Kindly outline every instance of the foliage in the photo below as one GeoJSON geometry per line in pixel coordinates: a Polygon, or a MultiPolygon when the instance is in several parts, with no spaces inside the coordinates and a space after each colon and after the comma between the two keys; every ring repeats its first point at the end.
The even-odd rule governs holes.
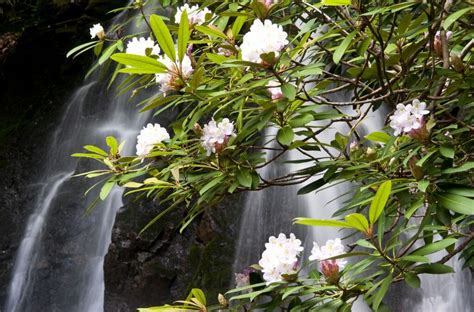
{"type": "MultiPolygon", "coordinates": [[[[182,223],[182,230],[201,213],[221,200],[226,194],[249,190],[257,191],[272,186],[300,185],[299,194],[314,192],[328,184],[343,181],[355,182],[351,199],[335,213],[333,220],[298,218],[294,222],[312,226],[328,226],[349,229],[353,240],[348,253],[337,257],[361,257],[360,261],[347,265],[335,279],[322,279],[319,270],[312,269],[308,277],[299,277],[268,285],[263,282],[227,292],[237,310],[240,305],[269,309],[284,306],[293,311],[321,308],[348,312],[355,299],[362,295],[375,311],[383,306],[383,299],[391,284],[403,281],[415,288],[420,286],[419,273],[441,274],[453,271],[445,262],[460,254],[468,268],[474,261],[473,233],[470,229],[474,212],[473,159],[474,104],[472,100],[473,76],[472,58],[473,54],[472,7],[465,1],[321,1],[254,1],[196,1],[213,12],[202,25],[188,23],[186,13],[181,16],[181,24],[160,15],[144,13],[146,6],[157,12],[152,3],[138,1],[124,9],[140,11],[136,19],[148,26],[144,36],[152,35],[168,59],[175,63],[174,91],[157,95],[141,103],[141,111],[153,110],[156,118],[164,111],[174,109],[180,114],[168,127],[174,133],[169,141],[158,144],[145,158],[121,155],[119,143],[112,137],[107,138],[108,152],[96,146],[86,146],[87,153],[79,153],[72,156],[91,158],[99,162],[104,168],[82,174],[89,178],[103,177],[100,199],[105,199],[115,183],[127,189],[127,193],[154,198],[170,205],[142,230],[147,229],[165,213],[180,205],[187,206],[187,214],[182,223]],[[363,136],[361,125],[377,110],[391,111],[398,103],[407,104],[414,100],[425,102],[430,113],[419,128],[395,137],[389,126],[363,136]],[[282,50],[260,55],[261,63],[243,61],[238,48],[255,19],[268,19],[284,28],[289,43],[282,50]],[[225,136],[214,154],[208,155],[201,143],[202,127],[212,118],[218,121],[228,118],[235,122],[235,136],[225,136]],[[298,163],[303,168],[271,180],[262,179],[258,170],[290,151],[299,155],[298,163]],[[193,73],[188,77],[180,74],[179,65],[185,54],[192,59],[193,73]],[[282,95],[273,99],[266,85],[276,80],[282,95]],[[273,150],[268,142],[278,142],[275,158],[266,157],[273,150]],[[264,131],[269,127],[277,128],[276,136],[264,131]],[[444,250],[444,255],[439,259],[429,255],[444,250]]],[[[110,32],[120,33],[121,25],[114,25],[104,39],[91,42],[71,51],[71,55],[93,48],[98,56],[96,67],[110,62],[116,65],[114,80],[119,72],[128,75],[120,86],[121,92],[132,91],[132,95],[146,88],[157,88],[154,74],[174,71],[158,56],[125,54],[123,44],[130,36],[115,38],[110,32]]],[[[206,303],[190,299],[197,305],[206,303]]]]}

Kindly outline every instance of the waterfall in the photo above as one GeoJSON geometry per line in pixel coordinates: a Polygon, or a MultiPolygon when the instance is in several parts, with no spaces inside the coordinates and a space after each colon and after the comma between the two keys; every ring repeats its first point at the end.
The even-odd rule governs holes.
{"type": "MultiPolygon", "coordinates": [[[[258,192],[249,192],[246,198],[241,219],[241,225],[236,247],[234,264],[233,268],[235,273],[241,272],[245,267],[258,262],[269,236],[293,232],[299,237],[304,239],[305,252],[304,257],[308,257],[314,240],[321,246],[329,239],[345,236],[338,229],[329,227],[307,227],[291,225],[292,218],[298,216],[322,219],[330,219],[335,211],[341,207],[350,194],[351,183],[347,182],[328,186],[318,192],[297,196],[296,192],[301,186],[272,187],[258,192]]],[[[399,283],[392,286],[386,301],[393,311],[429,312],[469,312],[474,305],[473,286],[470,272],[467,270],[461,271],[462,264],[457,258],[452,260],[447,264],[454,267],[456,273],[440,275],[421,275],[421,289],[415,290],[399,283]]],[[[284,173],[304,168],[307,164],[299,164],[284,162],[290,160],[297,160],[306,158],[295,150],[291,150],[287,156],[260,169],[259,173],[264,177],[269,178],[279,176],[284,173]]],[[[381,109],[368,115],[358,130],[361,136],[382,129],[386,112],[381,109]]],[[[317,138],[322,142],[329,143],[336,132],[345,133],[349,130],[346,125],[341,124],[333,127],[322,133],[317,138]]],[[[370,311],[369,307],[361,300],[357,300],[353,307],[353,311],[361,312],[370,311]]],[[[278,144],[273,141],[265,146],[272,148],[277,148],[278,144]]],[[[267,130],[264,135],[275,136],[275,130],[267,130]]],[[[318,157],[328,156],[323,152],[317,152],[312,155],[318,157]]],[[[275,152],[269,152],[267,156],[267,161],[274,157],[275,152]]],[[[236,286],[232,279],[231,286],[236,286]]],[[[305,185],[311,182],[307,181],[305,185]]]]}
{"type": "MultiPolygon", "coordinates": [[[[63,116],[48,144],[48,153],[42,156],[44,160],[43,173],[35,184],[41,185],[31,215],[28,219],[23,238],[18,249],[7,300],[5,307],[5,312],[49,311],[95,312],[104,311],[104,281],[103,264],[111,239],[111,235],[116,213],[122,205],[123,189],[115,188],[106,200],[94,208],[90,214],[85,215],[85,209],[97,195],[97,191],[89,194],[85,199],[83,193],[91,183],[82,178],[71,179],[71,175],[98,167],[92,161],[84,160],[77,161],[70,157],[72,153],[81,151],[83,145],[92,144],[104,147],[105,136],[113,135],[121,142],[126,141],[122,154],[134,154],[135,137],[149,118],[148,114],[138,114],[138,109],[128,98],[128,94],[117,96],[115,90],[120,80],[107,90],[107,79],[100,79],[99,72],[90,78],[74,93],[65,106],[63,116]]],[[[127,13],[123,12],[112,20],[112,24],[122,21],[127,17],[127,13]]],[[[146,90],[134,99],[134,103],[153,93],[146,90]]],[[[128,33],[137,29],[128,29],[128,33]]]]}

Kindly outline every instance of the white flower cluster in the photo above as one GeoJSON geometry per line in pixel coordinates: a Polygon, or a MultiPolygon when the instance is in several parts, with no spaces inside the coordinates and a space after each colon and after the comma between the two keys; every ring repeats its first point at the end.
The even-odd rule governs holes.
{"type": "Polygon", "coordinates": [[[150,54],[153,55],[157,55],[160,53],[160,49],[158,45],[150,38],[146,39],[143,37],[139,37],[141,38],[133,37],[132,40],[127,43],[126,52],[128,54],[132,54],[137,55],[146,56],[146,53],[147,49],[150,49],[150,54]]]}
{"type": "Polygon", "coordinates": [[[90,31],[91,39],[94,39],[94,37],[98,37],[97,38],[102,40],[105,36],[104,29],[99,22],[98,24],[94,24],[93,27],[90,28],[90,31]]]}
{"type": "Polygon", "coordinates": [[[399,135],[404,132],[407,133],[413,130],[419,129],[423,124],[423,115],[429,114],[429,110],[426,110],[426,102],[421,102],[417,99],[413,99],[412,104],[402,105],[404,104],[397,104],[395,113],[390,117],[390,126],[395,130],[393,135],[399,135]]]}
{"type": "Polygon", "coordinates": [[[245,34],[243,38],[243,42],[240,47],[242,51],[242,60],[257,63],[262,61],[259,55],[274,52],[277,57],[283,48],[283,47],[288,44],[287,33],[283,31],[282,25],[273,24],[270,20],[266,20],[262,23],[259,19],[255,20],[250,28],[250,31],[245,34]]]}
{"type": "Polygon", "coordinates": [[[277,100],[282,98],[283,96],[282,90],[281,89],[281,85],[278,81],[274,80],[272,80],[268,82],[266,86],[268,87],[267,89],[271,96],[272,100],[277,100]]]}
{"type": "Polygon", "coordinates": [[[171,90],[175,90],[180,89],[182,83],[181,79],[186,79],[192,74],[193,70],[191,60],[186,54],[181,63],[176,63],[166,56],[162,56],[157,60],[167,67],[167,72],[163,73],[155,74],[156,81],[161,87],[161,91],[165,93],[171,90]]]}
{"type": "Polygon", "coordinates": [[[225,145],[227,143],[230,136],[235,136],[233,123],[227,118],[224,118],[221,122],[217,123],[213,120],[206,124],[203,129],[203,133],[201,137],[201,141],[202,146],[206,149],[208,156],[214,153],[218,153],[225,145]]]}
{"type": "Polygon", "coordinates": [[[181,19],[181,16],[184,10],[188,15],[188,20],[190,25],[199,24],[197,25],[203,24],[206,20],[206,15],[213,13],[207,8],[205,8],[201,10],[198,5],[191,6],[191,8],[188,4],[184,4],[184,5],[178,8],[176,13],[175,16],[175,23],[179,24],[181,19]]]}
{"type": "Polygon", "coordinates": [[[141,157],[145,157],[147,155],[152,151],[155,144],[158,144],[165,140],[171,139],[166,129],[162,127],[158,124],[153,124],[149,123],[147,126],[142,129],[137,137],[136,154],[141,157]]]}
{"type": "MultiPolygon", "coordinates": [[[[344,248],[341,242],[341,239],[337,238],[334,240],[328,240],[325,245],[321,247],[315,242],[313,242],[313,248],[310,255],[309,260],[312,261],[316,260],[323,261],[329,258],[337,256],[345,253],[344,248]]],[[[347,260],[343,259],[336,259],[336,263],[341,271],[347,263],[347,260]]]]}
{"type": "Polygon", "coordinates": [[[288,239],[284,233],[280,233],[278,237],[271,236],[268,243],[264,244],[266,248],[258,264],[262,267],[263,279],[269,284],[275,282],[282,281],[283,279],[282,274],[290,274],[295,271],[298,263],[298,257],[303,250],[300,239],[296,239],[295,235],[291,233],[288,239]]]}

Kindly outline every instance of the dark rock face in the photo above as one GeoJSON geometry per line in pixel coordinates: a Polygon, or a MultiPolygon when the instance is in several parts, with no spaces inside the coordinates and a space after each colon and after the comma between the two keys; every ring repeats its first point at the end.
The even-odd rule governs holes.
{"type": "Polygon", "coordinates": [[[200,288],[204,290],[209,302],[217,302],[217,295],[226,291],[231,279],[235,240],[239,227],[238,217],[241,200],[239,196],[231,196],[222,204],[209,210],[180,234],[178,224],[183,216],[183,210],[178,210],[166,216],[138,237],[137,233],[161,210],[156,203],[129,203],[118,213],[112,237],[112,243],[105,261],[106,297],[105,310],[122,312],[135,311],[137,307],[148,307],[171,302],[180,299],[184,299],[191,288],[200,288]]]}

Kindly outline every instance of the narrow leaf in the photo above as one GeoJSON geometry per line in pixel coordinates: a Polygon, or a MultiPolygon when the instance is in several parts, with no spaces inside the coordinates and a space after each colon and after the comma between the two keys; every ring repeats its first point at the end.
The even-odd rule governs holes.
{"type": "Polygon", "coordinates": [[[101,200],[105,200],[111,191],[115,183],[113,182],[108,181],[102,186],[99,197],[100,197],[101,200]]]}
{"type": "Polygon", "coordinates": [[[294,218],[294,223],[299,224],[314,226],[326,226],[331,227],[350,228],[354,228],[350,224],[344,221],[334,220],[325,220],[306,218],[296,218],[295,220],[294,218]]]}
{"type": "MultiPolygon", "coordinates": [[[[111,58],[118,63],[125,65],[135,67],[133,68],[141,70],[147,73],[165,73],[167,70],[166,66],[154,59],[150,57],[146,56],[135,55],[124,53],[117,53],[113,55],[112,54],[111,58]]],[[[121,69],[120,72],[126,72],[125,69],[121,69]]],[[[132,73],[134,72],[129,72],[132,73]]]]}
{"type": "Polygon", "coordinates": [[[446,193],[438,194],[436,196],[440,204],[444,207],[448,209],[461,214],[470,215],[474,215],[474,200],[463,196],[454,194],[446,193]]]}
{"type": "Polygon", "coordinates": [[[456,243],[457,239],[455,238],[447,238],[430,244],[428,244],[418,249],[411,253],[413,255],[419,255],[423,256],[437,252],[446,248],[456,243]]]}
{"type": "Polygon", "coordinates": [[[354,31],[347,35],[344,39],[340,45],[338,46],[333,55],[333,61],[337,64],[339,63],[345,52],[350,45],[352,41],[356,34],[356,31],[354,31]]]}
{"type": "Polygon", "coordinates": [[[186,54],[187,46],[189,39],[190,36],[189,27],[188,15],[186,10],[183,10],[179,26],[178,41],[178,56],[180,63],[183,59],[185,54],[186,54]]]}
{"type": "Polygon", "coordinates": [[[170,58],[173,62],[176,61],[176,55],[174,43],[171,35],[168,28],[164,22],[161,16],[154,14],[150,16],[150,24],[153,31],[155,37],[164,53],[170,58]]]}
{"type": "Polygon", "coordinates": [[[377,132],[373,132],[365,136],[365,138],[369,140],[374,142],[387,143],[391,138],[391,136],[383,132],[375,131],[377,132]]]}
{"type": "Polygon", "coordinates": [[[380,216],[384,209],[388,199],[391,191],[392,183],[389,179],[388,181],[383,182],[379,187],[374,198],[371,203],[369,210],[369,219],[371,224],[374,224],[380,216]]]}
{"type": "Polygon", "coordinates": [[[360,231],[365,233],[368,232],[369,226],[368,222],[365,216],[359,213],[354,213],[350,214],[345,217],[345,221],[352,226],[360,231]]]}

